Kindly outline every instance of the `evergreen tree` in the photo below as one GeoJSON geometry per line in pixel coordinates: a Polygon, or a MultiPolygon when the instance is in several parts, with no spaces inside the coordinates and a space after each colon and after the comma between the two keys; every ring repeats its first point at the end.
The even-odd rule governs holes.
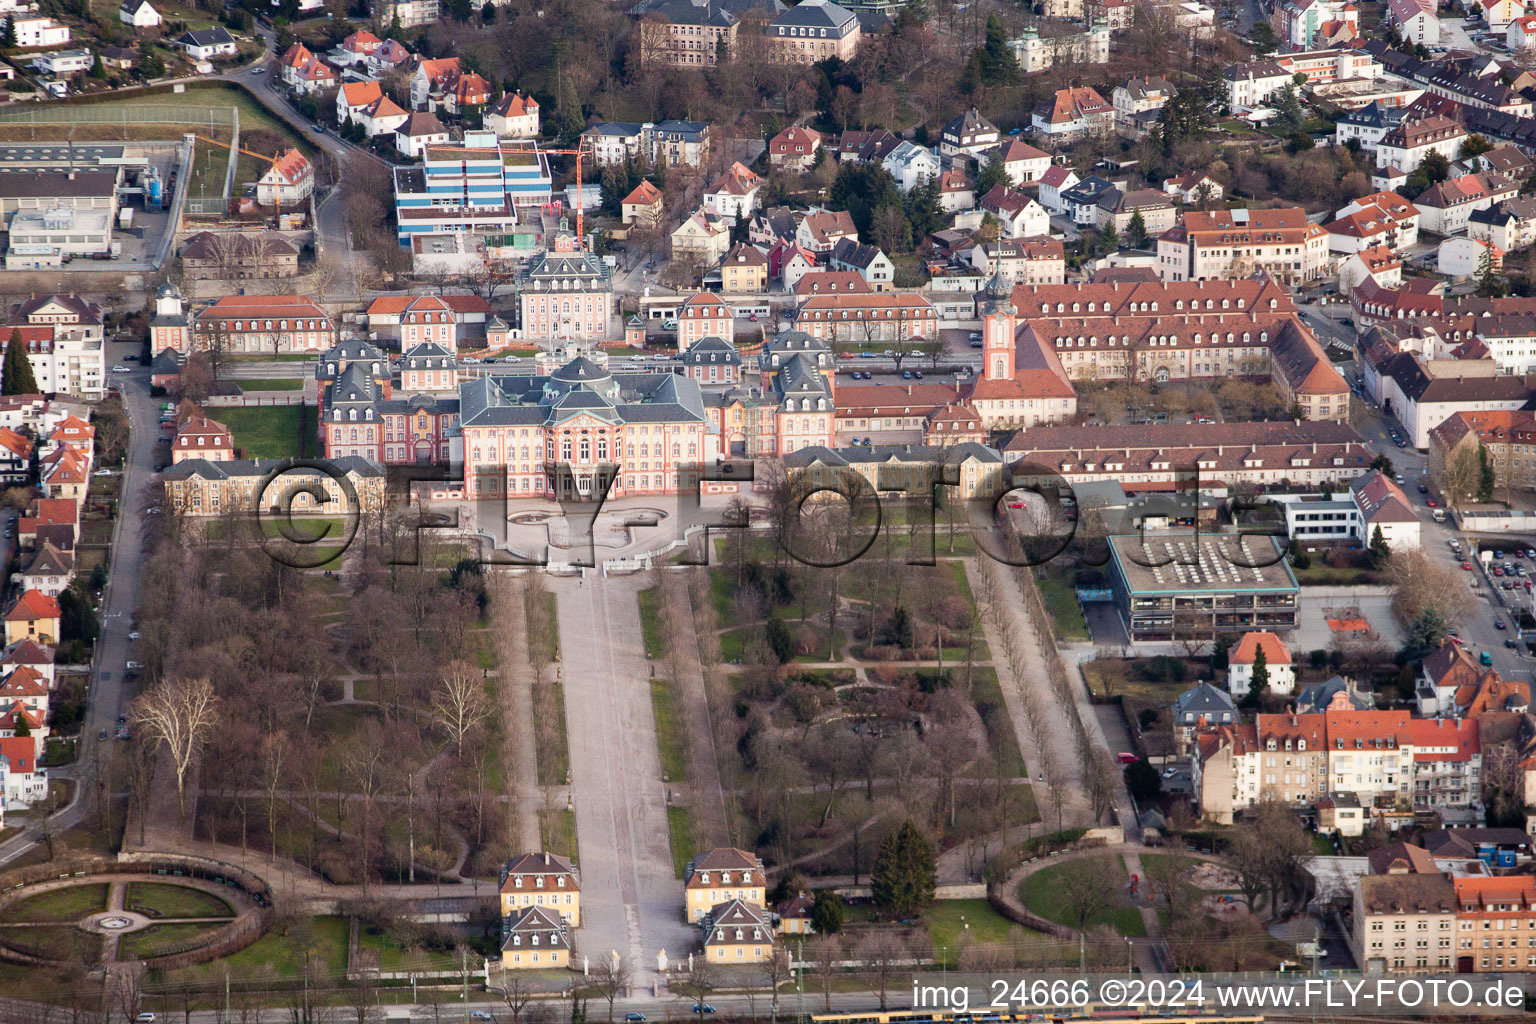
{"type": "Polygon", "coordinates": [[[1009,185],[1011,182],[1001,156],[1001,150],[997,149],[990,152],[987,159],[980,168],[975,186],[975,196],[978,201],[999,184],[1009,185]]]}
{"type": "Polygon", "coordinates": [[[816,933],[825,935],[837,933],[841,930],[843,922],[843,900],[832,890],[821,890],[816,893],[812,907],[811,924],[816,933]]]}
{"type": "Polygon", "coordinates": [[[14,17],[7,17],[3,36],[0,40],[0,44],[7,48],[14,48],[18,45],[14,21],[14,17]]]}
{"type": "Polygon", "coordinates": [[[775,615],[770,617],[765,628],[765,641],[780,664],[784,664],[790,661],[794,655],[794,643],[788,629],[779,617],[775,615]]]}
{"type": "Polygon", "coordinates": [[[1410,624],[1404,646],[1401,653],[1406,661],[1416,661],[1439,649],[1446,637],[1448,628],[1438,609],[1431,606],[1427,608],[1410,624]]]}
{"type": "Polygon", "coordinates": [[[1422,173],[1428,185],[1432,185],[1446,180],[1450,173],[1450,165],[1448,159],[1437,151],[1430,151],[1425,157],[1416,173],[1422,173]]]}
{"type": "Polygon", "coordinates": [[[29,394],[39,393],[30,360],[26,352],[18,329],[13,329],[9,342],[6,347],[3,364],[0,364],[0,394],[6,395],[29,394]]]}
{"type": "Polygon", "coordinates": [[[1123,777],[1130,795],[1140,805],[1144,806],[1159,795],[1162,789],[1162,781],[1157,769],[1144,760],[1138,760],[1124,767],[1123,777]]]}
{"type": "Polygon", "coordinates": [[[1479,261],[1477,294],[1483,297],[1503,297],[1509,294],[1509,285],[1507,279],[1495,269],[1492,250],[1486,243],[1480,254],[1479,261]]]}
{"type": "Polygon", "coordinates": [[[1127,244],[1134,249],[1140,249],[1144,247],[1149,239],[1144,219],[1138,210],[1128,222],[1126,238],[1127,244]]]}
{"type": "Polygon", "coordinates": [[[973,53],[973,61],[981,84],[988,86],[1004,86],[1016,84],[1021,79],[1021,72],[1008,40],[1007,33],[996,15],[989,15],[986,25],[984,44],[973,53]]]}
{"type": "Polygon", "coordinates": [[[1275,134],[1285,136],[1291,136],[1301,131],[1306,121],[1306,114],[1301,104],[1294,85],[1288,84],[1274,96],[1272,105],[1277,113],[1271,124],[1275,134]]]}
{"type": "Polygon", "coordinates": [[[31,732],[25,716],[18,714],[15,720],[15,726],[13,735],[18,738],[31,737],[31,732]]]}
{"type": "Polygon", "coordinates": [[[841,167],[829,190],[831,206],[848,211],[861,237],[868,238],[874,219],[875,211],[883,206],[889,205],[901,210],[903,198],[893,176],[882,166],[876,163],[864,164],[846,164],[841,167]]]}
{"type": "Polygon", "coordinates": [[[913,241],[919,243],[944,225],[945,215],[939,204],[940,198],[939,182],[937,177],[929,177],[906,194],[905,201],[905,213],[910,226],[913,241]]]}
{"type": "Polygon", "coordinates": [[[899,919],[910,918],[922,912],[933,900],[937,880],[935,860],[931,845],[909,819],[897,831],[888,834],[882,842],[870,879],[873,900],[882,914],[899,919]]]}
{"type": "Polygon", "coordinates": [[[77,592],[75,586],[61,592],[58,599],[61,613],[60,624],[61,639],[66,642],[77,640],[86,645],[94,644],[99,632],[99,622],[89,602],[77,592]]]}
{"type": "Polygon", "coordinates": [[[1487,503],[1492,501],[1496,481],[1494,469],[1485,447],[1480,446],[1478,451],[1479,457],[1479,477],[1477,499],[1479,503],[1487,503]]]}
{"type": "Polygon", "coordinates": [[[1261,644],[1256,646],[1256,651],[1252,669],[1249,693],[1257,700],[1262,698],[1269,685],[1269,675],[1266,652],[1261,644]]]}
{"type": "Polygon", "coordinates": [[[1100,233],[1098,241],[1098,247],[1101,252],[1110,253],[1117,251],[1120,247],[1120,242],[1113,221],[1108,221],[1100,233]]]}
{"type": "Polygon", "coordinates": [[[1373,531],[1369,547],[1369,559],[1373,568],[1379,569],[1384,567],[1390,558],[1390,549],[1383,535],[1380,525],[1376,525],[1373,531]]]}

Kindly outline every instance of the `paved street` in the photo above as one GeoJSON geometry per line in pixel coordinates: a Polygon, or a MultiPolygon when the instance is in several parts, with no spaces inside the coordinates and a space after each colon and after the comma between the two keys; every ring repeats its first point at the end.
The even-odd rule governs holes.
{"type": "Polygon", "coordinates": [[[582,926],[577,935],[579,954],[596,959],[616,950],[630,961],[636,988],[651,986],[660,949],[674,961],[689,950],[696,933],[682,921],[682,888],[673,871],[661,770],[636,593],[651,580],[641,576],[606,578],[591,572],[586,577],[550,577],[549,584],[557,598],[566,716],[582,887],[582,926]]]}
{"type": "MultiPolygon", "coordinates": [[[[136,369],[132,375],[113,375],[114,383],[121,384],[132,427],[119,516],[114,529],[110,571],[101,609],[101,632],[97,643],[87,713],[81,728],[76,765],[53,771],[53,777],[75,777],[78,782],[74,802],[55,817],[61,830],[84,821],[88,804],[84,791],[90,787],[94,746],[117,741],[97,739],[102,728],[112,737],[118,718],[133,695],[122,677],[131,646],[126,635],[131,631],[143,561],[142,540],[143,517],[139,511],[154,485],[153,452],[156,436],[156,403],[149,397],[147,372],[136,369]]],[[[20,856],[36,842],[36,832],[29,828],[0,846],[0,865],[20,856]]],[[[121,360],[124,354],[138,351],[138,345],[108,343],[108,364],[121,360]]]]}

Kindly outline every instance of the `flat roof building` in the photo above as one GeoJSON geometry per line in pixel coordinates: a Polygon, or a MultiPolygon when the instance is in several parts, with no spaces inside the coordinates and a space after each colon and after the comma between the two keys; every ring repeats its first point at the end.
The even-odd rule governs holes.
{"type": "Polygon", "coordinates": [[[1296,629],[1300,589],[1273,536],[1255,534],[1225,534],[1189,531],[1109,537],[1111,584],[1117,608],[1131,641],[1157,641],[1260,630],[1283,633],[1296,629]]]}

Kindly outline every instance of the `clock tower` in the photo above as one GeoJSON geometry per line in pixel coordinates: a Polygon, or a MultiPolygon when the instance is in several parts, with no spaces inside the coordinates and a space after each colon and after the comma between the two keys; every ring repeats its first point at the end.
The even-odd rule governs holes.
{"type": "Polygon", "coordinates": [[[1015,340],[1016,310],[1011,301],[1012,284],[998,271],[987,285],[983,319],[984,361],[982,378],[988,380],[1013,380],[1016,346],[1015,340]]]}

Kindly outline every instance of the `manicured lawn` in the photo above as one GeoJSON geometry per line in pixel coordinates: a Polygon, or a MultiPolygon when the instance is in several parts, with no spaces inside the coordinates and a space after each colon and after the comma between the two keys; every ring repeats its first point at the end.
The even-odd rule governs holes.
{"type": "Polygon", "coordinates": [[[1001,773],[1008,778],[1024,777],[1028,774],[1011,720],[1008,715],[995,671],[989,667],[977,667],[972,672],[971,696],[984,716],[993,756],[1001,759],[1001,773]]]}
{"type": "Polygon", "coordinates": [[[302,406],[274,406],[276,407],[222,408],[216,411],[217,418],[228,426],[234,437],[234,442],[245,458],[279,458],[300,456],[303,450],[300,435],[302,406]]]}
{"type": "Polygon", "coordinates": [[[125,905],[128,909],[153,911],[155,916],[163,918],[226,917],[235,915],[233,908],[221,898],[199,890],[170,884],[137,882],[129,885],[125,897],[125,905]]]}
{"type": "Polygon", "coordinates": [[[681,734],[674,711],[671,685],[667,680],[653,679],[651,683],[651,693],[661,766],[667,779],[675,781],[683,779],[686,773],[686,763],[681,734]]]}
{"type": "Polygon", "coordinates": [[[280,378],[250,378],[248,379],[239,379],[237,383],[243,391],[298,391],[303,389],[304,383],[303,379],[280,378]]]}
{"type": "Polygon", "coordinates": [[[1090,639],[1090,635],[1074,591],[1068,583],[1049,575],[1043,579],[1036,579],[1044,603],[1055,624],[1058,638],[1073,641],[1090,639]]]}
{"type": "Polygon", "coordinates": [[[539,681],[532,685],[533,708],[536,720],[535,731],[537,776],[540,785],[561,785],[567,782],[569,771],[569,752],[562,689],[551,682],[539,681]]]}
{"type": "Polygon", "coordinates": [[[683,878],[686,867],[696,854],[692,831],[691,815],[687,807],[671,806],[667,810],[669,837],[675,875],[679,879],[683,878]]]}
{"type": "Polygon", "coordinates": [[[80,960],[87,957],[91,952],[99,952],[101,940],[97,937],[89,935],[72,925],[62,925],[28,928],[0,928],[0,939],[5,945],[23,952],[46,958],[60,960],[80,960]]]}
{"type": "Polygon", "coordinates": [[[6,908],[5,917],[7,923],[58,922],[72,922],[91,913],[105,909],[108,888],[105,883],[97,884],[85,884],[43,893],[22,900],[6,908]]]}
{"type": "Polygon", "coordinates": [[[642,591],[638,595],[638,601],[643,633],[646,656],[653,659],[661,656],[666,648],[659,619],[659,588],[653,587],[642,591]]]}
{"type": "Polygon", "coordinates": [[[1027,930],[996,913],[986,899],[936,900],[922,916],[936,952],[947,948],[951,957],[955,953],[964,933],[964,939],[972,943],[1002,943],[1008,941],[1011,929],[1027,930]]]}
{"type": "Polygon", "coordinates": [[[453,970],[459,962],[459,958],[450,953],[431,954],[423,950],[406,949],[395,939],[381,931],[364,926],[359,933],[359,948],[377,951],[379,955],[379,968],[383,971],[435,969],[442,970],[453,970]]]}
{"type": "Polygon", "coordinates": [[[560,854],[570,859],[573,865],[578,864],[576,827],[574,811],[563,810],[540,810],[539,815],[541,837],[544,848],[550,852],[560,854]]]}
{"type": "Polygon", "coordinates": [[[271,538],[291,538],[299,542],[316,541],[331,537],[341,538],[346,532],[346,521],[340,517],[308,516],[296,515],[290,518],[285,517],[281,520],[268,517],[261,518],[261,524],[264,535],[271,538]]]}
{"type": "Polygon", "coordinates": [[[726,631],[719,635],[721,658],[728,663],[737,663],[744,660],[747,645],[759,635],[760,627],[753,625],[726,631]]]}
{"type": "Polygon", "coordinates": [[[158,955],[167,955],[191,940],[204,938],[222,926],[217,924],[177,923],[179,924],[156,925],[122,937],[119,946],[119,956],[128,959],[140,959],[158,955]]]}
{"type": "Polygon", "coordinates": [[[347,919],[340,917],[319,917],[299,924],[289,929],[287,936],[271,930],[250,946],[218,962],[218,966],[255,972],[268,965],[280,977],[295,977],[303,972],[306,948],[326,972],[334,976],[346,970],[348,930],[347,919]]]}
{"type": "MultiPolygon", "coordinates": [[[[1020,898],[1028,909],[1051,921],[1075,927],[1071,914],[1063,899],[1057,883],[1063,868],[1058,865],[1038,871],[1026,878],[1020,888],[1020,898]]],[[[1138,909],[1130,906],[1122,906],[1098,912],[1087,921],[1089,929],[1106,923],[1123,935],[1133,937],[1145,937],[1145,926],[1138,909]]],[[[1104,853],[1097,858],[1096,865],[1104,871],[1106,885],[1112,886],[1114,897],[1123,898],[1129,881],[1128,874],[1120,857],[1104,853]]]]}

